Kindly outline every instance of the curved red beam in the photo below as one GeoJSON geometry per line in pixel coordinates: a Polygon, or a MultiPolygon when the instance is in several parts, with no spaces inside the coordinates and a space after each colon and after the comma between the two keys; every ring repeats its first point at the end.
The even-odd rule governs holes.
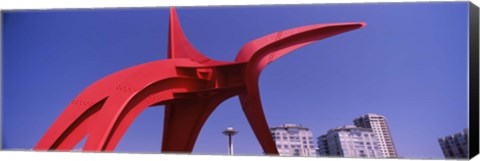
{"type": "Polygon", "coordinates": [[[165,112],[162,148],[162,152],[179,152],[188,153],[192,151],[199,133],[207,119],[220,103],[229,98],[238,95],[245,115],[259,142],[265,154],[277,155],[278,152],[270,133],[267,121],[263,112],[258,85],[258,77],[265,66],[284,55],[294,50],[319,40],[342,33],[364,27],[366,23],[341,23],[312,25],[295,28],[278,32],[259,38],[248,43],[240,50],[234,62],[223,62],[210,59],[199,52],[189,43],[181,28],[175,9],[171,8],[170,12],[169,31],[168,59],[155,61],[128,68],[110,75],[94,83],[79,94],[51,126],[34,148],[34,150],[53,150],[66,151],[70,150],[86,136],[87,140],[83,148],[84,151],[113,151],[128,128],[138,115],[146,108],[156,105],[165,105],[165,112]]]}

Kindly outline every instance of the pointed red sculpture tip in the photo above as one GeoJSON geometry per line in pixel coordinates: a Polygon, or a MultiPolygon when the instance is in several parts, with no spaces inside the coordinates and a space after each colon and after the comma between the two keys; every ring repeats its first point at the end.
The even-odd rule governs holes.
{"type": "Polygon", "coordinates": [[[194,62],[200,63],[202,64],[206,62],[213,63],[215,62],[213,61],[209,61],[211,60],[197,50],[195,48],[188,40],[184,33],[177,15],[174,7],[171,7],[170,10],[169,31],[168,46],[167,56],[169,59],[180,58],[187,58],[194,62]]]}
{"type": "Polygon", "coordinates": [[[170,16],[172,16],[172,14],[176,14],[176,10],[175,7],[171,6],[173,7],[170,7],[170,16]]]}
{"type": "Polygon", "coordinates": [[[368,25],[367,24],[366,22],[360,22],[358,23],[362,26],[359,28],[362,28],[368,25]]]}

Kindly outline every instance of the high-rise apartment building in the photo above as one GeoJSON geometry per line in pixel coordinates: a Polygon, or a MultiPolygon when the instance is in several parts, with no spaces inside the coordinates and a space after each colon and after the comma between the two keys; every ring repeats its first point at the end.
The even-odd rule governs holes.
{"type": "Polygon", "coordinates": [[[398,157],[396,149],[394,145],[393,141],[388,125],[386,118],[384,116],[376,114],[367,114],[358,118],[354,119],[353,123],[354,121],[355,126],[365,128],[371,129],[377,138],[382,155],[386,158],[394,158],[398,157]]]}
{"type": "Polygon", "coordinates": [[[379,143],[377,139],[371,129],[358,127],[351,125],[346,125],[335,129],[331,129],[325,134],[318,137],[318,154],[321,156],[337,156],[355,158],[360,158],[358,157],[367,158],[382,158],[383,156],[379,148],[379,143]]]}
{"type": "Polygon", "coordinates": [[[311,131],[307,128],[300,125],[292,124],[283,124],[283,125],[275,127],[270,128],[272,136],[275,142],[280,155],[281,156],[316,156],[316,153],[311,131]]]}
{"type": "Polygon", "coordinates": [[[438,141],[440,145],[445,158],[450,159],[455,159],[464,158],[462,159],[468,158],[468,129],[464,129],[463,132],[458,133],[448,136],[443,137],[438,139],[438,141]]]}

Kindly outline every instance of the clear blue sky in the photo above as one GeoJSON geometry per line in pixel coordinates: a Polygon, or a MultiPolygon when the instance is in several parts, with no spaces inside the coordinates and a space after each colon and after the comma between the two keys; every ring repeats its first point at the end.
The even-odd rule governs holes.
{"type": "MultiPolygon", "coordinates": [[[[312,24],[340,22],[365,22],[369,25],[364,28],[326,39],[297,50],[269,65],[262,74],[260,80],[261,95],[268,122],[272,126],[288,123],[299,123],[311,129],[315,137],[325,133],[328,129],[352,123],[352,119],[367,113],[377,113],[387,117],[396,147],[400,156],[410,158],[443,158],[437,138],[458,132],[467,127],[467,74],[468,2],[456,2],[452,3],[406,3],[275,6],[213,7],[176,8],[184,30],[191,43],[201,52],[216,60],[233,61],[237,52],[244,44],[254,39],[276,31],[312,24]]],[[[3,148],[8,149],[31,149],[48,128],[76,95],[90,84],[107,75],[122,69],[147,62],[166,58],[169,8],[146,8],[142,9],[124,9],[8,11],[3,15],[3,113],[3,148]]],[[[221,104],[208,120],[200,134],[193,154],[227,154],[227,139],[220,133],[225,127],[232,126],[240,132],[235,137],[235,153],[241,155],[261,155],[262,151],[243,114],[238,98],[234,97],[221,104]]],[[[160,152],[163,121],[163,107],[148,108],[140,115],[127,132],[117,148],[118,152],[160,152]]]]}

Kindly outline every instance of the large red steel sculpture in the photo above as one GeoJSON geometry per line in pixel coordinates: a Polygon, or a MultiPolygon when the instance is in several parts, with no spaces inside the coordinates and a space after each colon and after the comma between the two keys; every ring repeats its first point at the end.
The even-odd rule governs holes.
{"type": "Polygon", "coordinates": [[[191,152],[201,129],[207,119],[220,103],[229,98],[238,95],[245,115],[251,127],[265,154],[277,155],[278,151],[269,130],[260,99],[258,82],[260,73],[265,66],[284,55],[298,48],[322,39],[366,26],[364,22],[354,23],[343,23],[321,24],[300,27],[273,33],[247,43],[239,52],[234,62],[223,62],[210,59],[199,52],[190,44],[182,31],[175,9],[170,9],[168,59],[150,62],[125,69],[105,77],[92,84],[78,95],[52,125],[33,149],[38,150],[56,150],[65,151],[72,150],[82,139],[88,135],[82,151],[113,151],[128,128],[137,116],[146,108],[157,105],[164,105],[165,109],[162,152],[191,152]]]}

